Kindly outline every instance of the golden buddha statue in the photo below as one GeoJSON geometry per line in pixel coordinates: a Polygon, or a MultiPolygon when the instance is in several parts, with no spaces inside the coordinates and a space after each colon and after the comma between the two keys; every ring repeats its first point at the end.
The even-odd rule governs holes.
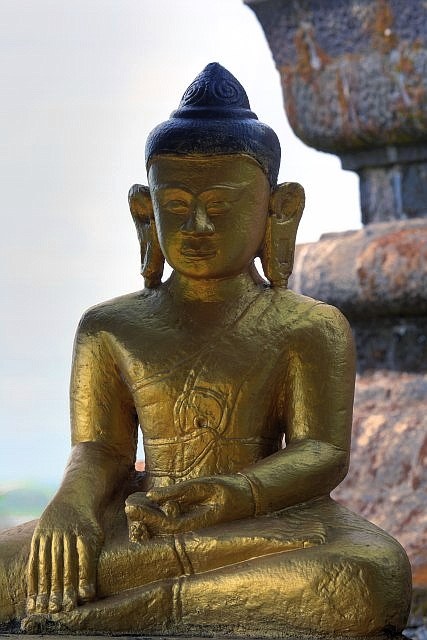
{"type": "Polygon", "coordinates": [[[276,186],[281,151],[276,135],[252,113],[242,85],[219,64],[210,64],[190,85],[173,115],[150,134],[146,150],[149,187],[134,185],[128,198],[140,241],[145,289],[91,308],[80,322],[75,343],[71,389],[72,453],[60,488],[38,521],[2,533],[0,544],[0,617],[5,631],[20,619],[24,630],[111,633],[174,633],[282,636],[304,632],[355,636],[400,632],[406,621],[410,598],[410,569],[404,550],[390,536],[333,501],[328,495],[347,474],[354,384],[354,351],[350,327],[337,309],[288,290],[296,233],[304,202],[303,188],[291,182],[276,186]],[[141,475],[134,469],[138,424],[144,437],[146,469],[141,475]],[[168,281],[161,283],[164,258],[174,270],[168,281]],[[268,283],[255,270],[254,257],[260,256],[268,283]]]}

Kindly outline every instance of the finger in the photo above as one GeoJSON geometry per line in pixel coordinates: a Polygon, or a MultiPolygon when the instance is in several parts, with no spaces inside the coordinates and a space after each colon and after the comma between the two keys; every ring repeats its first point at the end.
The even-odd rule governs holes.
{"type": "Polygon", "coordinates": [[[63,538],[63,573],[64,577],[63,582],[63,594],[62,609],[69,612],[77,606],[77,588],[78,578],[77,555],[75,535],[65,534],[63,538]]]}
{"type": "Polygon", "coordinates": [[[217,508],[213,505],[200,504],[193,510],[175,519],[174,525],[176,533],[202,529],[217,523],[217,518],[216,516],[217,508]]]}
{"type": "Polygon", "coordinates": [[[125,503],[128,506],[133,506],[142,505],[146,504],[150,502],[146,496],[146,492],[136,492],[131,494],[126,498],[125,503]]]}
{"type": "Polygon", "coordinates": [[[28,563],[27,574],[27,613],[30,614],[35,611],[38,586],[38,566],[39,544],[39,539],[37,535],[34,535],[31,544],[30,554],[28,563]]]}
{"type": "Polygon", "coordinates": [[[51,582],[48,609],[49,613],[55,613],[61,610],[62,606],[63,592],[63,554],[63,535],[55,531],[52,536],[51,547],[51,582]]]}
{"type": "Polygon", "coordinates": [[[79,570],[78,593],[78,600],[82,603],[94,600],[96,595],[96,581],[97,559],[97,554],[94,548],[85,541],[83,537],[77,536],[77,542],[78,564],[79,570]]]}
{"type": "Polygon", "coordinates": [[[135,520],[139,520],[143,519],[144,512],[148,508],[155,509],[159,509],[158,505],[151,500],[147,498],[146,494],[142,492],[140,492],[129,495],[125,502],[125,512],[129,518],[135,520]]]}
{"type": "Polygon", "coordinates": [[[177,518],[181,513],[180,503],[179,502],[170,500],[163,503],[161,508],[165,515],[170,518],[177,518]]]}
{"type": "Polygon", "coordinates": [[[211,494],[209,485],[205,483],[196,481],[197,482],[187,481],[173,486],[154,489],[147,492],[147,497],[155,502],[162,504],[166,502],[175,501],[185,504],[194,504],[194,503],[204,499],[211,494]]]}
{"type": "MultiPolygon", "coordinates": [[[[162,502],[170,500],[176,498],[178,495],[177,489],[177,485],[172,485],[172,486],[153,489],[149,490],[146,494],[148,499],[161,504],[162,502]]],[[[182,488],[181,490],[180,494],[182,492],[182,488]]]]}
{"type": "Polygon", "coordinates": [[[127,507],[126,510],[127,515],[130,521],[135,520],[142,523],[147,527],[149,534],[154,535],[160,533],[167,533],[172,531],[169,520],[165,513],[156,506],[149,506],[147,505],[142,508],[127,507]]]}
{"type": "Polygon", "coordinates": [[[40,536],[39,545],[39,558],[38,581],[38,591],[36,601],[36,607],[35,609],[37,613],[47,613],[50,588],[51,556],[51,538],[47,535],[40,536]]]}
{"type": "Polygon", "coordinates": [[[134,504],[126,503],[125,510],[128,519],[133,520],[140,521],[144,521],[147,513],[151,513],[152,514],[156,513],[160,515],[162,514],[162,512],[158,505],[153,502],[147,500],[146,504],[134,504]]]}
{"type": "Polygon", "coordinates": [[[140,521],[135,521],[129,520],[129,538],[130,542],[139,543],[143,542],[149,539],[150,536],[147,527],[140,521]]]}

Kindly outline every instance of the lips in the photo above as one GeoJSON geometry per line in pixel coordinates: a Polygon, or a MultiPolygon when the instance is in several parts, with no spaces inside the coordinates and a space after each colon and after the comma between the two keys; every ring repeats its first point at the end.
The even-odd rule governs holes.
{"type": "Polygon", "coordinates": [[[197,239],[193,238],[184,240],[181,247],[181,254],[184,256],[197,259],[210,258],[216,255],[217,251],[210,241],[206,239],[197,239]]]}
{"type": "Polygon", "coordinates": [[[192,258],[208,258],[213,257],[216,255],[216,251],[211,251],[209,252],[205,251],[183,250],[182,249],[181,254],[184,256],[192,258]]]}

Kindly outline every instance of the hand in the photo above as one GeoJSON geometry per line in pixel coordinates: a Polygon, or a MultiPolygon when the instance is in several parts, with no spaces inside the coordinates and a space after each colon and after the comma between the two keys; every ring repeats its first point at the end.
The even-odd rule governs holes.
{"type": "Polygon", "coordinates": [[[237,474],[225,476],[216,476],[187,480],[172,486],[154,489],[144,493],[137,493],[130,495],[126,501],[126,511],[131,529],[138,530],[138,525],[147,531],[147,536],[170,534],[200,529],[221,523],[253,516],[254,508],[252,492],[248,482],[244,477],[237,474]]]}
{"type": "Polygon", "coordinates": [[[97,562],[103,537],[99,523],[92,513],[72,504],[53,499],[42,515],[33,536],[28,566],[27,589],[27,613],[55,613],[62,610],[69,611],[76,607],[77,603],[93,600],[96,594],[96,576],[97,562]]]}

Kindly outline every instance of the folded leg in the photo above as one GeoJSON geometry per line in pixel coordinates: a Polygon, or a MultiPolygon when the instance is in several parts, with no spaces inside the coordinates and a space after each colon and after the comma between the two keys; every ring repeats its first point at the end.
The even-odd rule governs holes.
{"type": "MultiPolygon", "coordinates": [[[[153,540],[152,545],[166,545],[177,560],[170,568],[171,576],[167,578],[164,567],[158,567],[158,579],[120,594],[79,608],[69,614],[54,616],[54,620],[64,628],[76,631],[188,633],[224,632],[236,635],[287,635],[294,630],[361,635],[401,629],[405,622],[410,599],[410,571],[406,556],[398,543],[377,528],[327,498],[267,517],[233,523],[180,536],[171,546],[171,540],[153,540]]],[[[146,565],[148,575],[152,561],[146,565]]],[[[138,552],[145,552],[143,544],[138,552]]]]}

